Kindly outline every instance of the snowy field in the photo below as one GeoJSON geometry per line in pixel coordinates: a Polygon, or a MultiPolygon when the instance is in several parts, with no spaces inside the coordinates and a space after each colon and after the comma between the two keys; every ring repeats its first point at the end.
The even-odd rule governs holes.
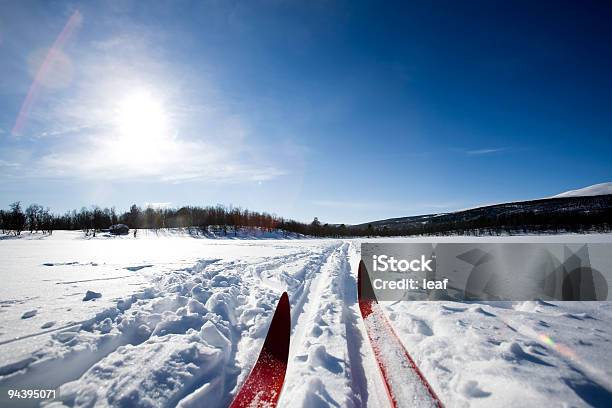
{"type": "MultiPolygon", "coordinates": [[[[388,406],[385,388],[367,340],[357,302],[356,274],[360,240],[276,239],[201,239],[183,234],[156,234],[144,231],[133,237],[84,239],[82,232],[56,232],[49,238],[38,234],[0,242],[0,406],[12,406],[6,398],[6,389],[60,389],[57,399],[46,406],[226,407],[256,360],[279,295],[286,290],[291,301],[292,327],[289,367],[279,405],[286,407],[321,407],[388,406]]],[[[489,406],[608,406],[612,400],[612,302],[539,303],[535,302],[458,303],[454,302],[401,302],[383,304],[387,317],[446,407],[489,406]]],[[[427,239],[436,242],[490,240],[548,242],[612,242],[612,235],[490,238],[458,237],[427,239]]],[[[417,239],[384,239],[395,243],[417,239]]]]}

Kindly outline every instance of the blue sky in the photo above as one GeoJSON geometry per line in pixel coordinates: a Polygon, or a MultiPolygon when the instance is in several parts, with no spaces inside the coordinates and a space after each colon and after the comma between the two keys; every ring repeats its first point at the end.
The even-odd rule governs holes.
{"type": "Polygon", "coordinates": [[[271,212],[298,220],[355,223],[385,218],[459,209],[481,204],[546,197],[571,189],[612,180],[612,25],[612,8],[603,2],[435,2],[421,5],[318,1],[303,3],[289,1],[59,2],[3,2],[0,18],[0,205],[4,207],[16,200],[45,204],[57,212],[94,204],[125,209],[132,203],[169,203],[173,206],[223,203],[271,212]]]}

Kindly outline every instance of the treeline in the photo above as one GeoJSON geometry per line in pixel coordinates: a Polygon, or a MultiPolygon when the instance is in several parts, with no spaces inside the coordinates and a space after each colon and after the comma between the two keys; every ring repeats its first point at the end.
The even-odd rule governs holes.
{"type": "Polygon", "coordinates": [[[287,219],[263,212],[257,212],[219,205],[206,207],[188,206],[175,209],[131,206],[128,211],[119,213],[113,208],[102,208],[95,206],[67,212],[61,215],[53,214],[49,209],[34,203],[24,209],[20,202],[14,202],[7,210],[0,210],[0,229],[5,234],[10,233],[18,235],[23,231],[50,233],[54,230],[70,230],[99,231],[117,224],[124,224],[133,229],[194,228],[207,231],[212,227],[219,228],[227,233],[228,229],[235,231],[241,228],[256,228],[267,231],[278,230],[319,237],[375,236],[440,235],[485,235],[533,233],[590,232],[607,232],[612,230],[612,196],[590,198],[554,200],[492,206],[435,216],[410,217],[401,222],[383,222],[354,226],[321,223],[316,217],[310,224],[287,219]]]}
{"type": "Polygon", "coordinates": [[[193,227],[205,229],[210,226],[255,227],[265,230],[284,229],[297,232],[308,231],[308,224],[287,220],[271,214],[251,211],[238,208],[228,208],[222,205],[205,207],[189,206],[177,209],[148,207],[143,209],[133,204],[127,212],[119,213],[113,208],[102,208],[95,206],[70,211],[60,215],[52,214],[49,209],[33,203],[24,210],[20,202],[15,202],[6,210],[0,210],[0,228],[3,233],[11,233],[18,235],[25,230],[48,233],[54,230],[74,230],[97,231],[109,228],[111,225],[124,224],[131,228],[140,229],[182,228],[193,227]]]}
{"type": "Polygon", "coordinates": [[[53,214],[49,209],[33,203],[24,210],[20,202],[15,202],[6,210],[0,210],[0,230],[5,234],[20,235],[22,231],[50,233],[54,230],[82,230],[88,233],[108,229],[111,225],[124,224],[133,229],[194,228],[204,230],[215,227],[226,232],[230,229],[234,231],[241,228],[255,228],[266,231],[281,230],[305,235],[322,236],[335,236],[346,235],[347,229],[330,228],[328,224],[322,225],[316,218],[309,224],[286,219],[268,213],[251,211],[239,208],[227,207],[221,205],[204,207],[188,206],[175,209],[131,206],[128,211],[120,213],[114,208],[103,208],[96,206],[69,211],[63,214],[53,214]]]}
{"type": "Polygon", "coordinates": [[[36,204],[32,204],[23,210],[20,202],[16,202],[11,204],[8,210],[0,210],[0,230],[4,233],[11,232],[17,235],[27,228],[30,232],[37,231],[41,231],[45,233],[51,233],[54,228],[55,217],[51,213],[49,208],[45,208],[36,204]]]}

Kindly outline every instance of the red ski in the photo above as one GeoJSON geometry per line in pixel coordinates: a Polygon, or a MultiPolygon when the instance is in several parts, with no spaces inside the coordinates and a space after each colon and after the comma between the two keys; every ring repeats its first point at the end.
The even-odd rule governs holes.
{"type": "Polygon", "coordinates": [[[358,271],[358,290],[359,306],[365,325],[367,334],[384,382],[389,400],[393,407],[443,407],[442,403],[403,345],[384,313],[375,296],[367,270],[363,261],[361,260],[358,271]]]}
{"type": "Polygon", "coordinates": [[[231,408],[275,407],[279,398],[284,381],[288,360],[290,340],[290,308],[288,295],[285,291],[281,297],[277,306],[261,352],[255,365],[231,404],[231,408]]]}

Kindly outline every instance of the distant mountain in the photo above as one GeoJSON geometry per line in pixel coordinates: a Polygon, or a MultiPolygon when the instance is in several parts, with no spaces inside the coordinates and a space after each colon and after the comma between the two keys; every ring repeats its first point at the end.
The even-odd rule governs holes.
{"type": "Polygon", "coordinates": [[[594,196],[612,194],[612,182],[603,183],[597,184],[579,189],[573,190],[558,194],[550,198],[574,197],[585,196],[594,196]]]}
{"type": "Polygon", "coordinates": [[[569,196],[492,205],[448,213],[421,215],[388,219],[352,226],[355,230],[368,230],[378,233],[396,235],[400,232],[408,234],[433,233],[442,233],[483,229],[499,230],[504,229],[508,230],[519,229],[533,231],[542,231],[557,230],[578,231],[589,229],[609,230],[612,225],[612,194],[605,195],[569,196]]]}

